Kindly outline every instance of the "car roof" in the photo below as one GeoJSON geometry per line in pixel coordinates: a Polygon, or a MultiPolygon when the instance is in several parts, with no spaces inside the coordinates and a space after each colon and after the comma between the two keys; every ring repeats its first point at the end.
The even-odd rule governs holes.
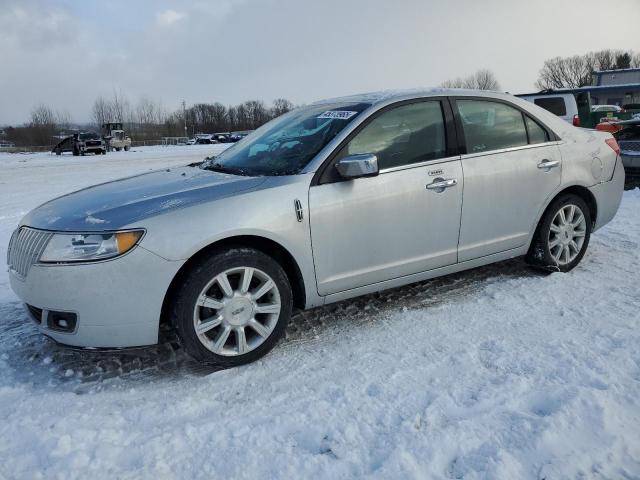
{"type": "Polygon", "coordinates": [[[447,88],[412,88],[408,89],[385,90],[332,98],[317,101],[312,104],[317,105],[339,103],[367,103],[373,105],[416,98],[420,98],[434,96],[485,96],[489,98],[507,98],[511,95],[493,91],[447,88]]]}

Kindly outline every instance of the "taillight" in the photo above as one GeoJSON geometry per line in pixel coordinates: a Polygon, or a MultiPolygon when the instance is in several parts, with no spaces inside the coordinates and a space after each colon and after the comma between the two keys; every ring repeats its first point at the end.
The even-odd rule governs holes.
{"type": "Polygon", "coordinates": [[[578,127],[580,127],[580,121],[579,114],[578,116],[577,114],[573,116],[572,122],[573,126],[578,127]]]}
{"type": "Polygon", "coordinates": [[[605,141],[606,144],[613,149],[617,156],[618,155],[620,154],[620,148],[615,138],[607,138],[605,141]]]}

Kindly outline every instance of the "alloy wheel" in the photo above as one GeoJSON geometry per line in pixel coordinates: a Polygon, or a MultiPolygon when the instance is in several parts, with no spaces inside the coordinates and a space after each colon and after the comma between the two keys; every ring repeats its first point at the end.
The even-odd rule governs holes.
{"type": "Polygon", "coordinates": [[[576,205],[572,204],[568,204],[561,207],[555,215],[550,225],[548,244],[550,253],[556,263],[562,266],[567,265],[574,261],[580,253],[584,243],[587,230],[586,220],[583,211],[576,205]]]}
{"type": "Polygon", "coordinates": [[[226,356],[236,356],[248,353],[260,346],[274,330],[281,312],[281,302],[280,293],[276,284],[271,277],[261,270],[249,267],[239,267],[227,270],[213,277],[202,290],[197,299],[193,315],[193,326],[199,340],[207,349],[216,354],[226,356]]]}

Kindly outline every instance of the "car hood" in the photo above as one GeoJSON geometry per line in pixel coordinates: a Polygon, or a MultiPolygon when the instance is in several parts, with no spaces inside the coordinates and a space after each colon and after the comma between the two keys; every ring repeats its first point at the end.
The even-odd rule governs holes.
{"type": "Polygon", "coordinates": [[[193,167],[183,167],[151,172],[90,187],[52,200],[34,209],[25,216],[20,224],[42,229],[60,231],[96,231],[113,230],[171,210],[222,198],[244,191],[256,188],[265,181],[266,177],[253,177],[239,176],[205,170],[193,167]]]}

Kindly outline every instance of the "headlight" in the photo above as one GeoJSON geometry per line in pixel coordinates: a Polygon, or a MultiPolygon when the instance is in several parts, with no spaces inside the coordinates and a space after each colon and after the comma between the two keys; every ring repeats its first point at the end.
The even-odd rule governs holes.
{"type": "Polygon", "coordinates": [[[40,258],[40,262],[75,262],[103,260],[119,256],[130,250],[138,243],[144,232],[140,230],[122,232],[98,233],[53,234],[40,258]]]}

